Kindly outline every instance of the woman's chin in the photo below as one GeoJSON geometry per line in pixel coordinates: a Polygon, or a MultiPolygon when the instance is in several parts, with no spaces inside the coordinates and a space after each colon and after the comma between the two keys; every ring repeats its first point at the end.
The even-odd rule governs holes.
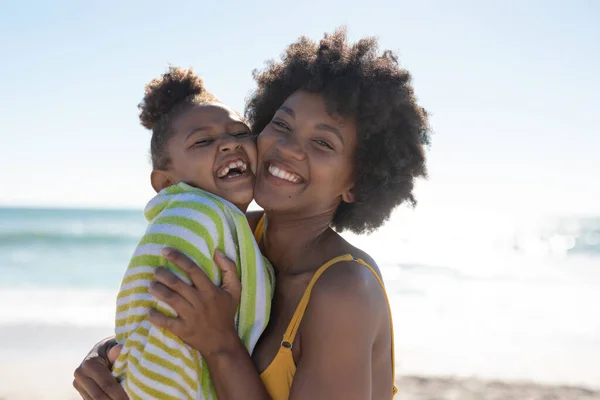
{"type": "Polygon", "coordinates": [[[299,206],[297,199],[293,196],[283,194],[276,190],[259,190],[257,185],[254,194],[254,200],[256,204],[266,211],[281,212],[286,212],[291,211],[299,206]]]}

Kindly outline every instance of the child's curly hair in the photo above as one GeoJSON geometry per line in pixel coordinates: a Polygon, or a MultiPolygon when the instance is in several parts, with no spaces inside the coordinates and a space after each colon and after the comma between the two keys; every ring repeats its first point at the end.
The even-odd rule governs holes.
{"type": "Polygon", "coordinates": [[[304,37],[289,46],[279,62],[270,61],[264,71],[253,71],[258,87],[248,101],[246,114],[255,134],[260,133],[271,120],[276,111],[290,95],[299,90],[322,94],[326,102],[329,112],[356,119],[358,140],[354,158],[354,203],[340,203],[331,225],[339,231],[347,229],[356,233],[370,232],[380,227],[388,218],[395,207],[405,202],[413,206],[417,204],[412,192],[415,178],[426,177],[426,160],[423,146],[429,144],[430,130],[426,111],[418,105],[414,93],[409,72],[399,67],[397,58],[390,50],[379,54],[377,40],[373,38],[364,38],[352,45],[348,43],[346,29],[338,29],[332,34],[327,34],[318,44],[304,37]]]}
{"type": "Polygon", "coordinates": [[[142,125],[152,131],[151,146],[151,157],[153,169],[166,169],[170,163],[170,159],[166,150],[166,146],[173,133],[171,123],[174,118],[195,105],[218,101],[215,97],[205,89],[202,78],[195,74],[192,68],[188,69],[171,66],[161,77],[154,79],[145,86],[145,95],[142,102],[137,106],[141,110],[139,118],[142,125]]]}

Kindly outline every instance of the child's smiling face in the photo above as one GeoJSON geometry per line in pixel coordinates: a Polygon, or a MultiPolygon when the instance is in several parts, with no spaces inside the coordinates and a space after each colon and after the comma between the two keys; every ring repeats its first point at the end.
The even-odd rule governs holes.
{"type": "Polygon", "coordinates": [[[170,161],[167,170],[156,170],[152,172],[152,184],[156,192],[172,184],[184,182],[217,195],[231,202],[244,211],[253,199],[257,154],[256,144],[251,135],[250,130],[237,113],[221,103],[208,103],[194,106],[175,118],[172,122],[173,135],[166,146],[170,161]]]}

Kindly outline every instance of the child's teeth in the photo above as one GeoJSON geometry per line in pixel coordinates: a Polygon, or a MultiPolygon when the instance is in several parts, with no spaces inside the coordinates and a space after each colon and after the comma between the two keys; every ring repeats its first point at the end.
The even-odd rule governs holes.
{"type": "Polygon", "coordinates": [[[232,167],[226,166],[224,167],[222,167],[218,172],[218,177],[222,178],[222,177],[226,176],[229,172],[231,168],[232,167]]]}
{"type": "MultiPolygon", "coordinates": [[[[244,161],[240,160],[236,160],[238,161],[233,161],[228,164],[229,165],[222,167],[217,173],[217,177],[221,178],[225,177],[231,170],[231,169],[238,168],[242,173],[246,171],[247,169],[247,165],[244,161]]],[[[242,174],[238,174],[236,176],[240,175],[242,174]]]]}

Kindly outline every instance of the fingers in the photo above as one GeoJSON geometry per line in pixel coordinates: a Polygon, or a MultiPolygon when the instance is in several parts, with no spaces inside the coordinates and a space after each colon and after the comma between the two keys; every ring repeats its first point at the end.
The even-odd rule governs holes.
{"type": "Polygon", "coordinates": [[[104,360],[98,358],[94,358],[87,361],[80,367],[82,371],[81,372],[86,379],[81,380],[86,392],[95,400],[99,399],[122,400],[127,400],[127,396],[115,377],[112,376],[110,368],[107,365],[104,360]]]}
{"type": "Polygon", "coordinates": [[[221,251],[215,249],[214,260],[217,265],[222,271],[224,274],[230,272],[234,273],[237,279],[237,271],[236,264],[232,261],[227,258],[221,251]]]}
{"type": "Polygon", "coordinates": [[[77,392],[81,395],[82,399],[87,400],[93,400],[89,395],[80,382],[76,379],[73,380],[73,386],[77,392]]]}
{"type": "Polygon", "coordinates": [[[111,400],[99,385],[99,384],[89,377],[84,367],[81,366],[76,369],[74,376],[75,376],[73,383],[74,387],[85,400],[111,400]]]}
{"type": "Polygon", "coordinates": [[[167,259],[172,262],[188,275],[194,286],[195,286],[202,291],[211,290],[215,288],[214,284],[199,266],[178,250],[170,248],[164,248],[162,251],[163,256],[167,259]]]}
{"type": "Polygon", "coordinates": [[[216,249],[214,259],[219,268],[221,269],[223,274],[222,289],[228,292],[232,297],[236,305],[239,304],[241,296],[241,282],[238,276],[237,269],[235,263],[227,258],[219,251],[216,249]]]}
{"type": "Polygon", "coordinates": [[[183,320],[179,317],[168,317],[163,314],[157,310],[151,309],[148,314],[148,318],[151,324],[161,328],[164,328],[177,335],[177,336],[181,336],[184,326],[183,320]]]}
{"type": "Polygon", "coordinates": [[[107,356],[108,360],[111,365],[115,365],[114,364],[118,357],[121,351],[123,346],[121,345],[116,345],[109,350],[107,356]]]}
{"type": "MultiPolygon", "coordinates": [[[[188,315],[192,312],[194,308],[191,303],[177,292],[179,286],[173,290],[159,282],[152,282],[148,287],[148,292],[157,300],[166,303],[173,308],[178,315],[188,315]]],[[[155,275],[156,279],[159,279],[158,269],[155,275]]],[[[181,280],[180,282],[184,285],[191,287],[181,280]]],[[[190,296],[189,292],[187,296],[190,296]]]]}
{"type": "Polygon", "coordinates": [[[83,382],[86,392],[90,399],[95,400],[112,400],[108,396],[93,380],[89,378],[84,378],[83,382]]]}
{"type": "Polygon", "coordinates": [[[149,285],[149,292],[156,298],[165,302],[175,309],[179,313],[184,312],[191,308],[192,308],[193,301],[196,296],[196,289],[179,278],[175,274],[162,267],[160,267],[155,269],[154,278],[156,280],[149,285]]]}
{"type": "Polygon", "coordinates": [[[107,393],[109,399],[114,400],[129,400],[129,398],[126,393],[125,391],[118,382],[114,379],[112,384],[107,387],[103,387],[105,392],[107,393]]]}

